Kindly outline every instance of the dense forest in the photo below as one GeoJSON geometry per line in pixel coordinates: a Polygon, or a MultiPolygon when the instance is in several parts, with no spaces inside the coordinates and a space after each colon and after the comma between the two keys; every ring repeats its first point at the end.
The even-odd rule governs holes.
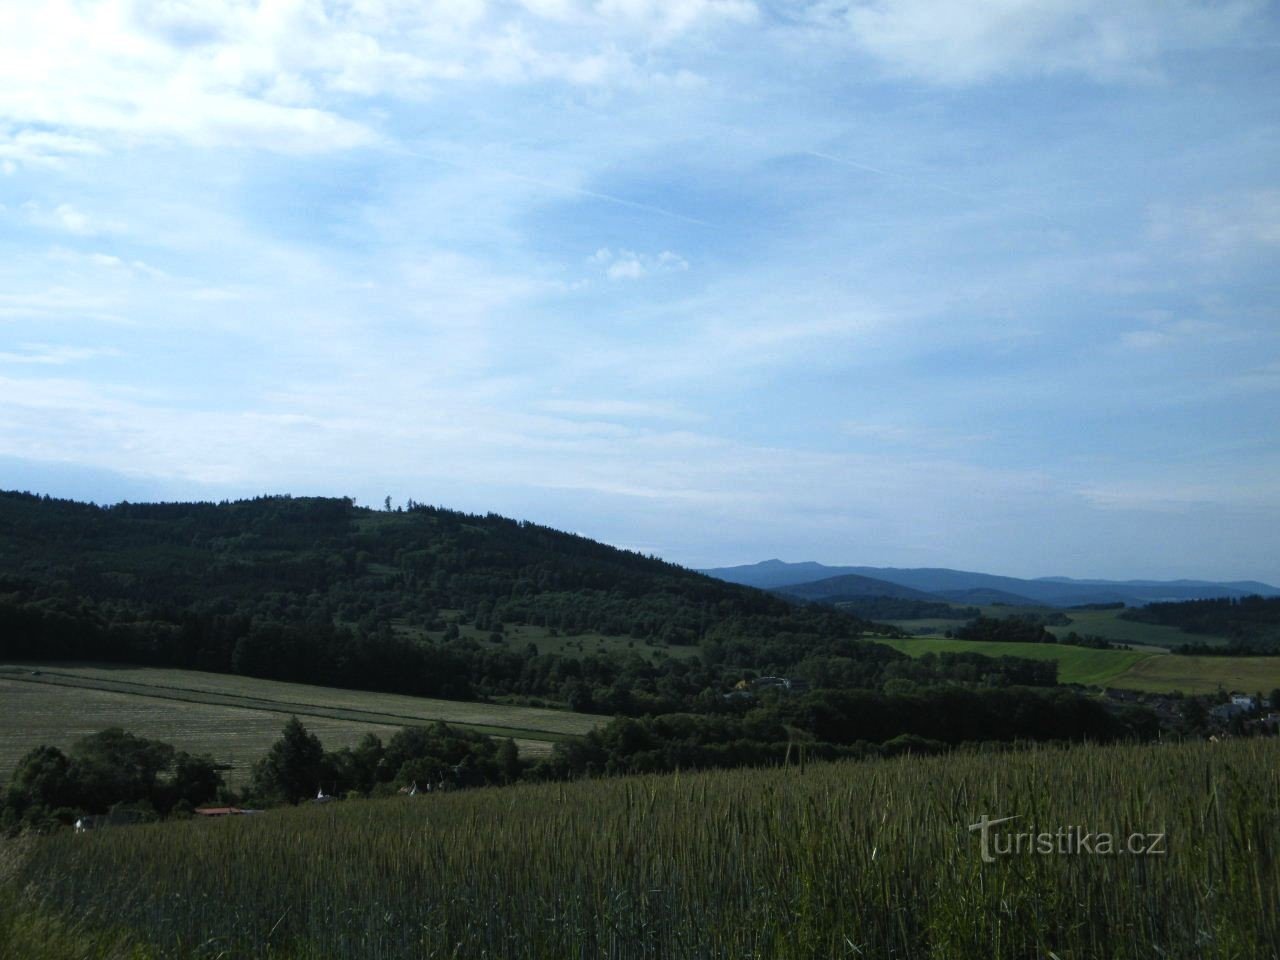
{"type": "Polygon", "coordinates": [[[530,702],[642,721],[640,727],[607,727],[597,738],[558,752],[546,775],[569,776],[598,771],[773,761],[800,740],[819,755],[865,753],[902,736],[918,738],[932,749],[967,740],[1111,738],[1145,731],[1145,720],[1116,722],[1057,684],[1055,662],[964,653],[910,657],[873,640],[902,633],[827,606],[800,604],[535,524],[418,505],[374,511],[344,499],[269,497],[229,503],[123,504],[108,507],[9,493],[0,495],[0,659],[115,660],[407,694],[530,702]],[[553,653],[510,638],[521,624],[558,638],[583,634],[620,639],[610,647],[561,646],[553,653]]]}
{"type": "Polygon", "coordinates": [[[1132,621],[1176,627],[1189,634],[1225,636],[1232,642],[1226,647],[1207,647],[1202,644],[1189,643],[1185,652],[1231,654],[1280,654],[1280,597],[1251,596],[1238,599],[1227,598],[1155,603],[1126,610],[1119,616],[1132,621]]]}

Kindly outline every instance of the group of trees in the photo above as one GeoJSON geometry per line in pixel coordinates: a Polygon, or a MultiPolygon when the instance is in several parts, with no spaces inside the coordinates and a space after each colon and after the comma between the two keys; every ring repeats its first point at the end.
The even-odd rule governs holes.
{"type": "Polygon", "coordinates": [[[226,788],[221,767],[207,756],[194,756],[160,741],[147,739],[114,727],[78,740],[66,754],[55,746],[38,746],[19,761],[0,799],[0,835],[27,829],[45,831],[90,814],[147,819],[189,815],[195,807],[215,802],[260,807],[297,803],[322,793],[337,797],[386,795],[400,787],[417,783],[424,792],[513,783],[529,773],[532,765],[520,759],[515,743],[440,724],[401,728],[386,743],[371,733],[353,747],[330,751],[294,716],[285,724],[280,737],[253,767],[249,781],[239,793],[226,788]]]}
{"type": "Polygon", "coordinates": [[[1153,715],[1141,708],[1115,713],[1093,700],[1063,689],[1041,690],[1026,688],[982,689],[949,685],[896,693],[864,691],[824,691],[797,697],[774,696],[741,715],[674,714],[643,718],[620,718],[581,739],[556,745],[545,774],[561,777],[586,774],[651,772],[778,763],[801,752],[812,758],[892,756],[904,752],[939,752],[964,744],[987,742],[1109,741],[1154,738],[1159,727],[1153,715]]]}
{"type": "Polygon", "coordinates": [[[423,790],[460,788],[511,783],[521,778],[524,768],[513,740],[500,740],[438,722],[428,726],[405,727],[394,734],[385,745],[375,734],[368,734],[354,747],[327,753],[319,740],[295,717],[288,720],[281,737],[254,767],[246,794],[253,802],[265,805],[297,802],[322,792],[330,796],[374,795],[417,783],[423,790]]]}
{"type": "Polygon", "coordinates": [[[979,616],[954,631],[954,637],[964,640],[1021,643],[1057,643],[1057,638],[1045,628],[1043,620],[1033,615],[1011,615],[1003,618],[979,616]]]}
{"type": "Polygon", "coordinates": [[[140,737],[119,728],[110,728],[76,741],[66,754],[54,746],[42,746],[30,752],[18,763],[0,802],[0,829],[23,825],[38,827],[49,822],[69,822],[84,814],[103,814],[125,806],[143,816],[164,816],[175,810],[186,810],[215,798],[224,787],[221,769],[212,759],[176,750],[168,744],[140,737]]]}

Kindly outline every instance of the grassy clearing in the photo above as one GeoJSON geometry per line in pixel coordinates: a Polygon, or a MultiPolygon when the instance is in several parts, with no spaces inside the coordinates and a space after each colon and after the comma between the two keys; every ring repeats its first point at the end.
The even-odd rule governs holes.
{"type": "Polygon", "coordinates": [[[312,806],[230,821],[176,823],[52,837],[37,844],[19,877],[31,909],[128,934],[165,957],[357,960],[438,956],[508,958],[782,958],[886,957],[985,960],[1161,956],[1167,960],[1262,960],[1280,943],[1280,841],[1273,801],[1280,788],[1280,742],[1242,739],[1228,743],[1060,749],[711,773],[523,786],[420,798],[312,806]],[[1055,832],[1074,825],[1095,835],[1164,834],[1163,855],[1018,853],[983,863],[978,835],[968,828],[982,816],[1021,818],[995,832],[1055,832]]]}
{"type": "Polygon", "coordinates": [[[1149,692],[1164,692],[1178,690],[1190,694],[1213,693],[1218,690],[1267,693],[1280,687],[1280,657],[1209,657],[1167,655],[1150,657],[1135,663],[1129,670],[1113,679],[1112,686],[1149,692]]]}
{"type": "Polygon", "coordinates": [[[1058,644],[1003,643],[920,637],[903,640],[876,640],[913,656],[921,656],[927,653],[960,652],[976,653],[994,657],[1010,656],[1059,661],[1059,682],[1102,686],[1111,685],[1114,678],[1126,672],[1136,663],[1152,656],[1149,652],[1102,650],[1058,644]]]}
{"type": "Polygon", "coordinates": [[[6,778],[25,751],[45,743],[65,747],[79,737],[109,726],[122,726],[134,733],[172,743],[188,752],[207,753],[230,765],[229,782],[243,782],[250,764],[266,751],[290,714],[297,714],[330,750],[353,744],[369,731],[385,738],[402,726],[444,720],[454,725],[516,740],[525,755],[544,755],[556,740],[588,731],[604,718],[552,710],[438,700],[319,687],[173,669],[80,664],[27,664],[0,666],[0,779],[6,778]]]}

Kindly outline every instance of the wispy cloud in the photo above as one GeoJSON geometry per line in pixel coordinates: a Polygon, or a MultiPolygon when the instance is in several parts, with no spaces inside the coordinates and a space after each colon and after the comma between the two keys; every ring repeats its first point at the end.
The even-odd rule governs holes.
{"type": "Polygon", "coordinates": [[[850,41],[895,73],[934,83],[968,85],[996,78],[1059,73],[1080,74],[1098,80],[1146,80],[1158,74],[1164,53],[1190,48],[1205,48],[1240,36],[1250,19],[1263,9],[1258,2],[1207,3],[1196,0],[1136,0],[1120,4],[1096,0],[958,0],[946,3],[923,0],[824,0],[809,7],[812,20],[830,30],[846,29],[850,41]]]}
{"type": "Polygon", "coordinates": [[[1149,211],[1149,235],[1158,242],[1172,244],[1197,256],[1219,259],[1255,249],[1280,246],[1280,189],[1263,189],[1254,191],[1234,192],[1191,204],[1173,205],[1167,203],[1154,205],[1149,211]]]}
{"type": "Polygon", "coordinates": [[[0,364],[26,364],[58,366],[90,360],[104,356],[118,356],[120,352],[112,348],[97,348],[42,344],[22,344],[19,351],[0,351],[0,364]]]}
{"type": "Polygon", "coordinates": [[[283,4],[254,2],[147,4],[55,0],[40,4],[10,4],[0,10],[0,123],[34,126],[0,138],[0,160],[31,163],[99,149],[97,137],[141,137],[207,146],[244,146],[299,153],[345,149],[379,143],[376,117],[358,101],[389,96],[426,101],[443,85],[478,80],[521,84],[551,80],[586,86],[637,81],[640,70],[620,41],[636,38],[657,46],[708,23],[745,23],[755,18],[755,6],[746,0],[695,0],[673,3],[639,0],[505,4],[443,0],[418,4],[385,3],[334,5],[312,0],[283,4]],[[604,42],[576,41],[568,27],[602,33],[604,42]]]}
{"type": "Polygon", "coordinates": [[[851,41],[893,73],[941,84],[972,84],[999,78],[1058,73],[1078,74],[1101,81],[1155,78],[1165,52],[1210,47],[1238,36],[1263,6],[1251,0],[1216,5],[1195,0],[1131,0],[1120,5],[1099,0],[1002,0],[998,3],[976,0],[939,5],[928,0],[842,0],[813,4],[809,17],[829,28],[845,27],[851,41]]]}

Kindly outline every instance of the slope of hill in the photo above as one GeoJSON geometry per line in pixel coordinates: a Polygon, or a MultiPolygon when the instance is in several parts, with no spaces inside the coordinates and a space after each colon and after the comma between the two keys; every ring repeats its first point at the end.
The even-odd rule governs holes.
{"type": "Polygon", "coordinates": [[[1238,598],[1249,595],[1280,596],[1280,588],[1254,581],[1224,582],[1186,580],[1166,581],[1136,580],[1132,581],[1076,580],[1065,577],[1026,579],[942,568],[884,568],[864,566],[825,566],[814,562],[789,563],[776,559],[750,565],[703,570],[709,575],[731,582],[771,589],[788,588],[837,576],[856,575],[883,581],[964,603],[1044,604],[1058,606],[1109,603],[1143,604],[1159,601],[1225,597],[1238,598]]]}
{"type": "MultiPolygon", "coordinates": [[[[122,504],[106,507],[8,492],[0,495],[0,658],[124,661],[452,699],[499,696],[548,698],[584,711],[683,710],[692,696],[720,685],[720,675],[693,661],[582,651],[580,656],[539,653],[535,643],[512,643],[512,624],[535,626],[545,635],[607,635],[655,649],[751,636],[753,644],[781,634],[792,654],[770,653],[770,664],[793,662],[815,639],[856,638],[870,626],[838,611],[802,608],[766,593],[719,581],[672,564],[529,523],[411,504],[408,510],[371,511],[344,499],[269,497],[231,503],[122,504]]],[[[718,650],[718,664],[760,666],[738,647],[718,650]]]]}
{"type": "Polygon", "coordinates": [[[847,574],[817,581],[775,588],[774,593],[809,601],[835,602],[868,597],[884,597],[925,600],[937,600],[936,596],[886,581],[853,574],[847,574]]]}

